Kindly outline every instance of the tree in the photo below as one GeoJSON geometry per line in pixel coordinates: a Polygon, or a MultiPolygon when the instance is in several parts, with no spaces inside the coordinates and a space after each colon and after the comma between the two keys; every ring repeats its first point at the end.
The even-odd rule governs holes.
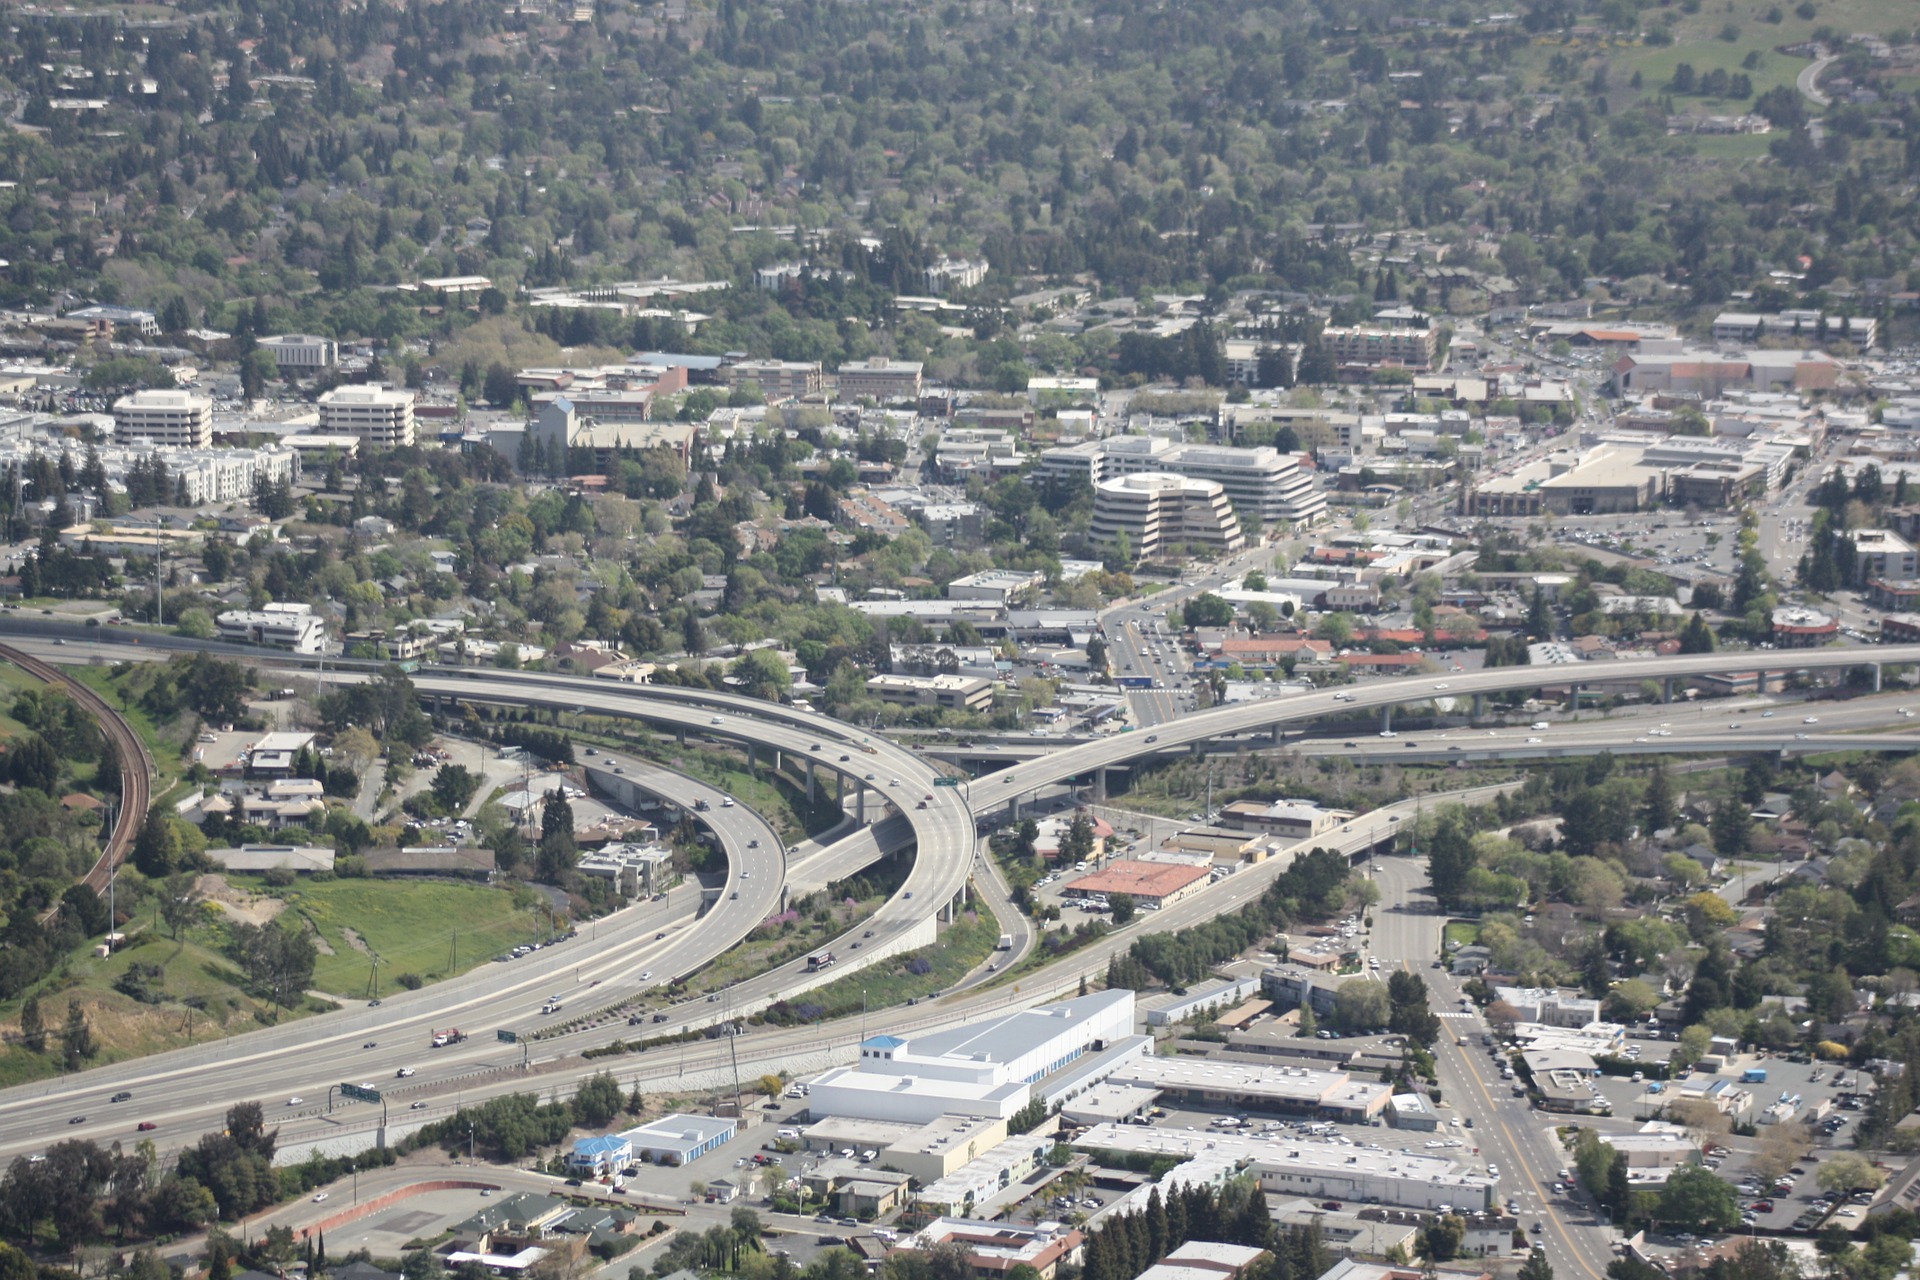
{"type": "Polygon", "coordinates": [[[36,1053],[44,1052],[47,1044],[47,1031],[39,998],[35,995],[29,995],[23,1004],[20,1017],[20,1033],[23,1046],[36,1053]]]}
{"type": "Polygon", "coordinates": [[[1749,808],[1738,797],[1725,797],[1714,809],[1709,824],[1714,850],[1723,857],[1738,857],[1746,852],[1750,843],[1752,822],[1749,808]]]}
{"type": "Polygon", "coordinates": [[[1658,1195],[1655,1217],[1662,1222],[1704,1226],[1711,1230],[1729,1230],[1738,1224],[1740,1215],[1737,1192],[1734,1186],[1703,1166],[1689,1165],[1674,1171],[1658,1195]]]}
{"type": "Polygon", "coordinates": [[[1542,1248],[1536,1245],[1532,1248],[1526,1261],[1518,1272],[1519,1280],[1554,1280],[1554,1272],[1542,1248]]]}
{"type": "Polygon", "coordinates": [[[600,1072],[581,1083],[573,1099],[573,1113],[581,1126],[596,1129],[604,1129],[620,1112],[623,1105],[623,1095],[611,1072],[600,1072]]]}
{"type": "Polygon", "coordinates": [[[1716,645],[1714,634],[1707,624],[1703,613],[1694,612],[1680,634],[1679,653],[1686,654],[1710,653],[1715,651],[1716,645]]]}
{"type": "Polygon", "coordinates": [[[1355,978],[1343,984],[1335,993],[1334,1022],[1341,1030],[1351,1032],[1368,1031],[1386,1026],[1391,1016],[1391,1005],[1387,985],[1376,980],[1355,978]]]}
{"type": "Polygon", "coordinates": [[[189,871],[170,874],[160,886],[159,901],[160,915],[174,940],[178,942],[182,928],[191,922],[197,906],[196,889],[198,876],[189,871]]]}
{"type": "Polygon", "coordinates": [[[442,814],[461,815],[480,785],[481,778],[460,764],[445,764],[437,771],[430,786],[430,794],[442,814]]]}
{"type": "Polygon", "coordinates": [[[180,856],[179,838],[167,807],[156,801],[149,809],[135,840],[132,856],[138,871],[150,878],[162,878],[176,869],[180,856]]]}
{"type": "Polygon", "coordinates": [[[1875,1191],[1885,1184],[1886,1175],[1863,1155],[1857,1152],[1843,1151],[1827,1158],[1820,1163],[1816,1177],[1819,1186],[1824,1190],[1849,1194],[1858,1191],[1875,1191]]]}
{"type": "Polygon", "coordinates": [[[1225,627],[1231,625],[1234,615],[1234,609],[1231,603],[1219,596],[1209,592],[1201,592],[1187,602],[1183,609],[1183,618],[1188,628],[1211,627],[1225,627]]]}
{"type": "Polygon", "coordinates": [[[1108,904],[1113,922],[1116,926],[1128,924],[1136,914],[1137,904],[1132,895],[1124,893],[1113,893],[1108,896],[1108,904]]]}
{"type": "Polygon", "coordinates": [[[67,1020],[62,1032],[63,1062],[68,1071],[78,1070],[98,1053],[98,1045],[78,998],[69,1001],[67,1020]]]}
{"type": "Polygon", "coordinates": [[[1676,804],[1670,777],[1663,765],[1656,765],[1649,777],[1643,800],[1644,835],[1673,827],[1676,815],[1676,804]]]}
{"type": "Polygon", "coordinates": [[[1441,1263],[1456,1258],[1465,1239],[1466,1224],[1458,1214],[1447,1214],[1435,1218],[1417,1237],[1416,1250],[1420,1257],[1430,1263],[1441,1263]]]}

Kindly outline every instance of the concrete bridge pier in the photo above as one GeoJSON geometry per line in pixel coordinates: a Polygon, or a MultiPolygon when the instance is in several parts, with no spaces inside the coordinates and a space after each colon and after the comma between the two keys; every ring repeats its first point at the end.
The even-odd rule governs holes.
{"type": "Polygon", "coordinates": [[[1278,746],[1283,742],[1284,735],[1282,726],[1277,724],[1271,729],[1271,740],[1272,744],[1278,746]]]}
{"type": "Polygon", "coordinates": [[[810,805],[814,802],[816,787],[816,769],[810,760],[805,766],[805,773],[807,788],[807,798],[810,805]]]}
{"type": "Polygon", "coordinates": [[[686,727],[682,726],[677,729],[677,741],[679,746],[683,749],[687,746],[687,732],[686,727]]]}
{"type": "Polygon", "coordinates": [[[858,786],[856,801],[857,810],[856,815],[857,821],[864,824],[867,820],[866,814],[867,802],[867,789],[863,786],[858,786]]]}
{"type": "Polygon", "coordinates": [[[1675,678],[1666,676],[1662,681],[1662,704],[1670,704],[1673,700],[1675,689],[1675,678]]]}
{"type": "Polygon", "coordinates": [[[1883,664],[1877,662],[1872,664],[1873,680],[1873,688],[1876,693],[1883,691],[1883,664]]]}
{"type": "Polygon", "coordinates": [[[1486,713],[1486,695],[1477,692],[1473,697],[1471,717],[1476,721],[1483,719],[1486,713]]]}
{"type": "Polygon", "coordinates": [[[1096,769],[1094,783],[1094,799],[1103,802],[1108,798],[1108,770],[1104,766],[1096,769]]]}
{"type": "Polygon", "coordinates": [[[1390,705],[1382,706],[1381,729],[1382,733],[1391,732],[1393,707],[1390,705]]]}

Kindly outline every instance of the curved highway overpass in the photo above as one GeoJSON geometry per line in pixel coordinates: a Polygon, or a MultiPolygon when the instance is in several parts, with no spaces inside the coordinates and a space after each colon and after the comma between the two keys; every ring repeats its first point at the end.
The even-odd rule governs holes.
{"type": "MultiPolygon", "coordinates": [[[[431,1010],[353,1011],[343,1017],[252,1034],[231,1047],[201,1048],[93,1071],[0,1094],[0,1151],[30,1149],[54,1133],[117,1138],[139,1118],[163,1123],[162,1136],[183,1136],[204,1127],[232,1097],[303,1096],[309,1109],[328,1084],[358,1079],[393,1084],[395,1067],[426,1059],[424,1028],[499,1014],[504,999],[536,1004],[557,962],[575,961],[575,982],[636,980],[645,950],[606,951],[594,934],[554,948],[547,967],[487,992],[466,997],[450,983],[422,993],[431,1010]],[[135,1100],[111,1109],[103,1099],[116,1086],[137,1089],[135,1100]],[[90,1115],[84,1125],[58,1129],[69,1113],[90,1115]],[[406,1049],[381,1049],[397,1033],[406,1049]],[[359,1046],[377,1031],[374,1049],[359,1046]]],[[[920,852],[905,888],[876,915],[869,956],[912,940],[964,889],[973,859],[974,825],[966,800],[953,788],[933,788],[931,770],[900,747],[814,713],[707,691],[626,686],[533,674],[475,672],[416,677],[424,692],[581,710],[592,690],[593,709],[802,755],[835,772],[874,773],[881,795],[899,794],[920,852]],[[862,747],[843,765],[829,741],[862,747]],[[913,793],[922,786],[930,807],[921,811],[913,793]]],[[[1449,680],[1411,679],[1204,712],[1143,732],[1076,746],[975,783],[973,800],[982,808],[1016,802],[1018,797],[1144,754],[1348,710],[1565,682],[1573,672],[1521,667],[1452,676],[1449,680]]],[[[1657,679],[1715,672],[1823,668],[1920,661],[1920,645],[1865,650],[1822,650],[1788,655],[1716,654],[1618,664],[1593,679],[1657,679]]],[[[1086,973],[1098,973],[1112,950],[1128,945],[1140,928],[1130,928],[1009,994],[997,989],[952,999],[914,1021],[942,1025],[1051,997],[1086,973]]],[[[444,1103],[449,1087],[464,1094],[526,1087],[510,1047],[478,1040],[435,1052],[431,1111],[444,1103]]],[[[787,966],[739,984],[726,1005],[682,1006],[664,1031],[709,1024],[759,1002],[782,998],[822,978],[787,966]]],[[[1265,880],[1256,867],[1193,901],[1194,909],[1156,913],[1152,928],[1173,929],[1226,909],[1265,880]]],[[[1739,750],[1772,749],[1801,741],[1786,726],[1711,746],[1695,740],[1661,740],[1663,750],[1690,753],[1737,745],[1739,750]]],[[[818,1027],[755,1036],[755,1055],[784,1046],[817,1050],[827,1041],[818,1027]]],[[[1331,841],[1360,849],[1391,836],[1385,812],[1351,824],[1356,829],[1331,841]]],[[[613,1039],[626,1030],[623,1023],[548,1046],[566,1052],[613,1039]]],[[[623,1073],[672,1074],[688,1068],[636,1058],[612,1060],[623,1073]]],[[[644,907],[630,921],[608,927],[645,939],[644,907]]],[[[587,1062],[566,1068],[568,1080],[596,1069],[587,1062]]],[[[1828,749],[1866,743],[1837,734],[1828,749]]],[[[860,832],[850,843],[878,847],[871,832],[860,832]]],[[[687,953],[661,951],[668,971],[687,953]]],[[[269,1119],[286,1120],[289,1106],[269,1107],[269,1119]]],[[[695,1048],[696,1065],[718,1051],[695,1048]]]]}

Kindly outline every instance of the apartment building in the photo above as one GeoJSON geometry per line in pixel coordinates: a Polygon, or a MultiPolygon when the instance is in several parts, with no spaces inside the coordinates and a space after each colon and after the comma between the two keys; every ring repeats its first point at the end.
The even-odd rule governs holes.
{"type": "Polygon", "coordinates": [[[321,433],[354,436],[371,448],[384,449],[411,447],[415,441],[413,392],[370,385],[339,386],[319,398],[321,433]]]}
{"type": "Polygon", "coordinates": [[[1814,342],[1845,342],[1866,350],[1877,340],[1877,320],[1871,317],[1849,317],[1829,316],[1813,309],[1791,309],[1775,313],[1721,312],[1714,319],[1711,332],[1715,342],[1744,344],[1758,342],[1761,338],[1814,342]]]}
{"type": "Polygon", "coordinates": [[[1904,579],[1913,577],[1920,568],[1920,561],[1913,546],[1890,530],[1878,529],[1855,530],[1852,535],[1856,558],[1856,580],[1864,582],[1873,579],[1904,579]]]}
{"type": "Polygon", "coordinates": [[[1089,533],[1093,543],[1104,548],[1116,547],[1123,537],[1134,556],[1151,559],[1184,544],[1228,553],[1242,549],[1247,543],[1226,492],[1218,483],[1161,472],[1146,472],[1104,480],[1095,486],[1094,508],[1089,533]]]}
{"type": "Polygon", "coordinates": [[[1369,326],[1329,326],[1322,331],[1321,341],[1338,365],[1344,368],[1406,368],[1424,370],[1431,368],[1437,348],[1436,335],[1430,327],[1386,327],[1369,326]]]}
{"type": "Polygon", "coordinates": [[[178,389],[146,389],[122,398],[114,404],[115,436],[122,442],[143,439],[163,447],[205,449],[212,444],[212,402],[208,397],[178,389]]]}

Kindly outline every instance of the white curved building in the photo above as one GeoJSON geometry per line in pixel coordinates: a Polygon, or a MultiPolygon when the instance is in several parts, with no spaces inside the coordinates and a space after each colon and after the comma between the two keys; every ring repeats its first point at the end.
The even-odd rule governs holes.
{"type": "Polygon", "coordinates": [[[1093,514],[1088,534],[1097,545],[1111,548],[1124,536],[1134,557],[1151,558],[1183,545],[1233,553],[1247,544],[1232,503],[1220,483],[1162,472],[1143,472],[1104,480],[1095,485],[1093,514]]]}

